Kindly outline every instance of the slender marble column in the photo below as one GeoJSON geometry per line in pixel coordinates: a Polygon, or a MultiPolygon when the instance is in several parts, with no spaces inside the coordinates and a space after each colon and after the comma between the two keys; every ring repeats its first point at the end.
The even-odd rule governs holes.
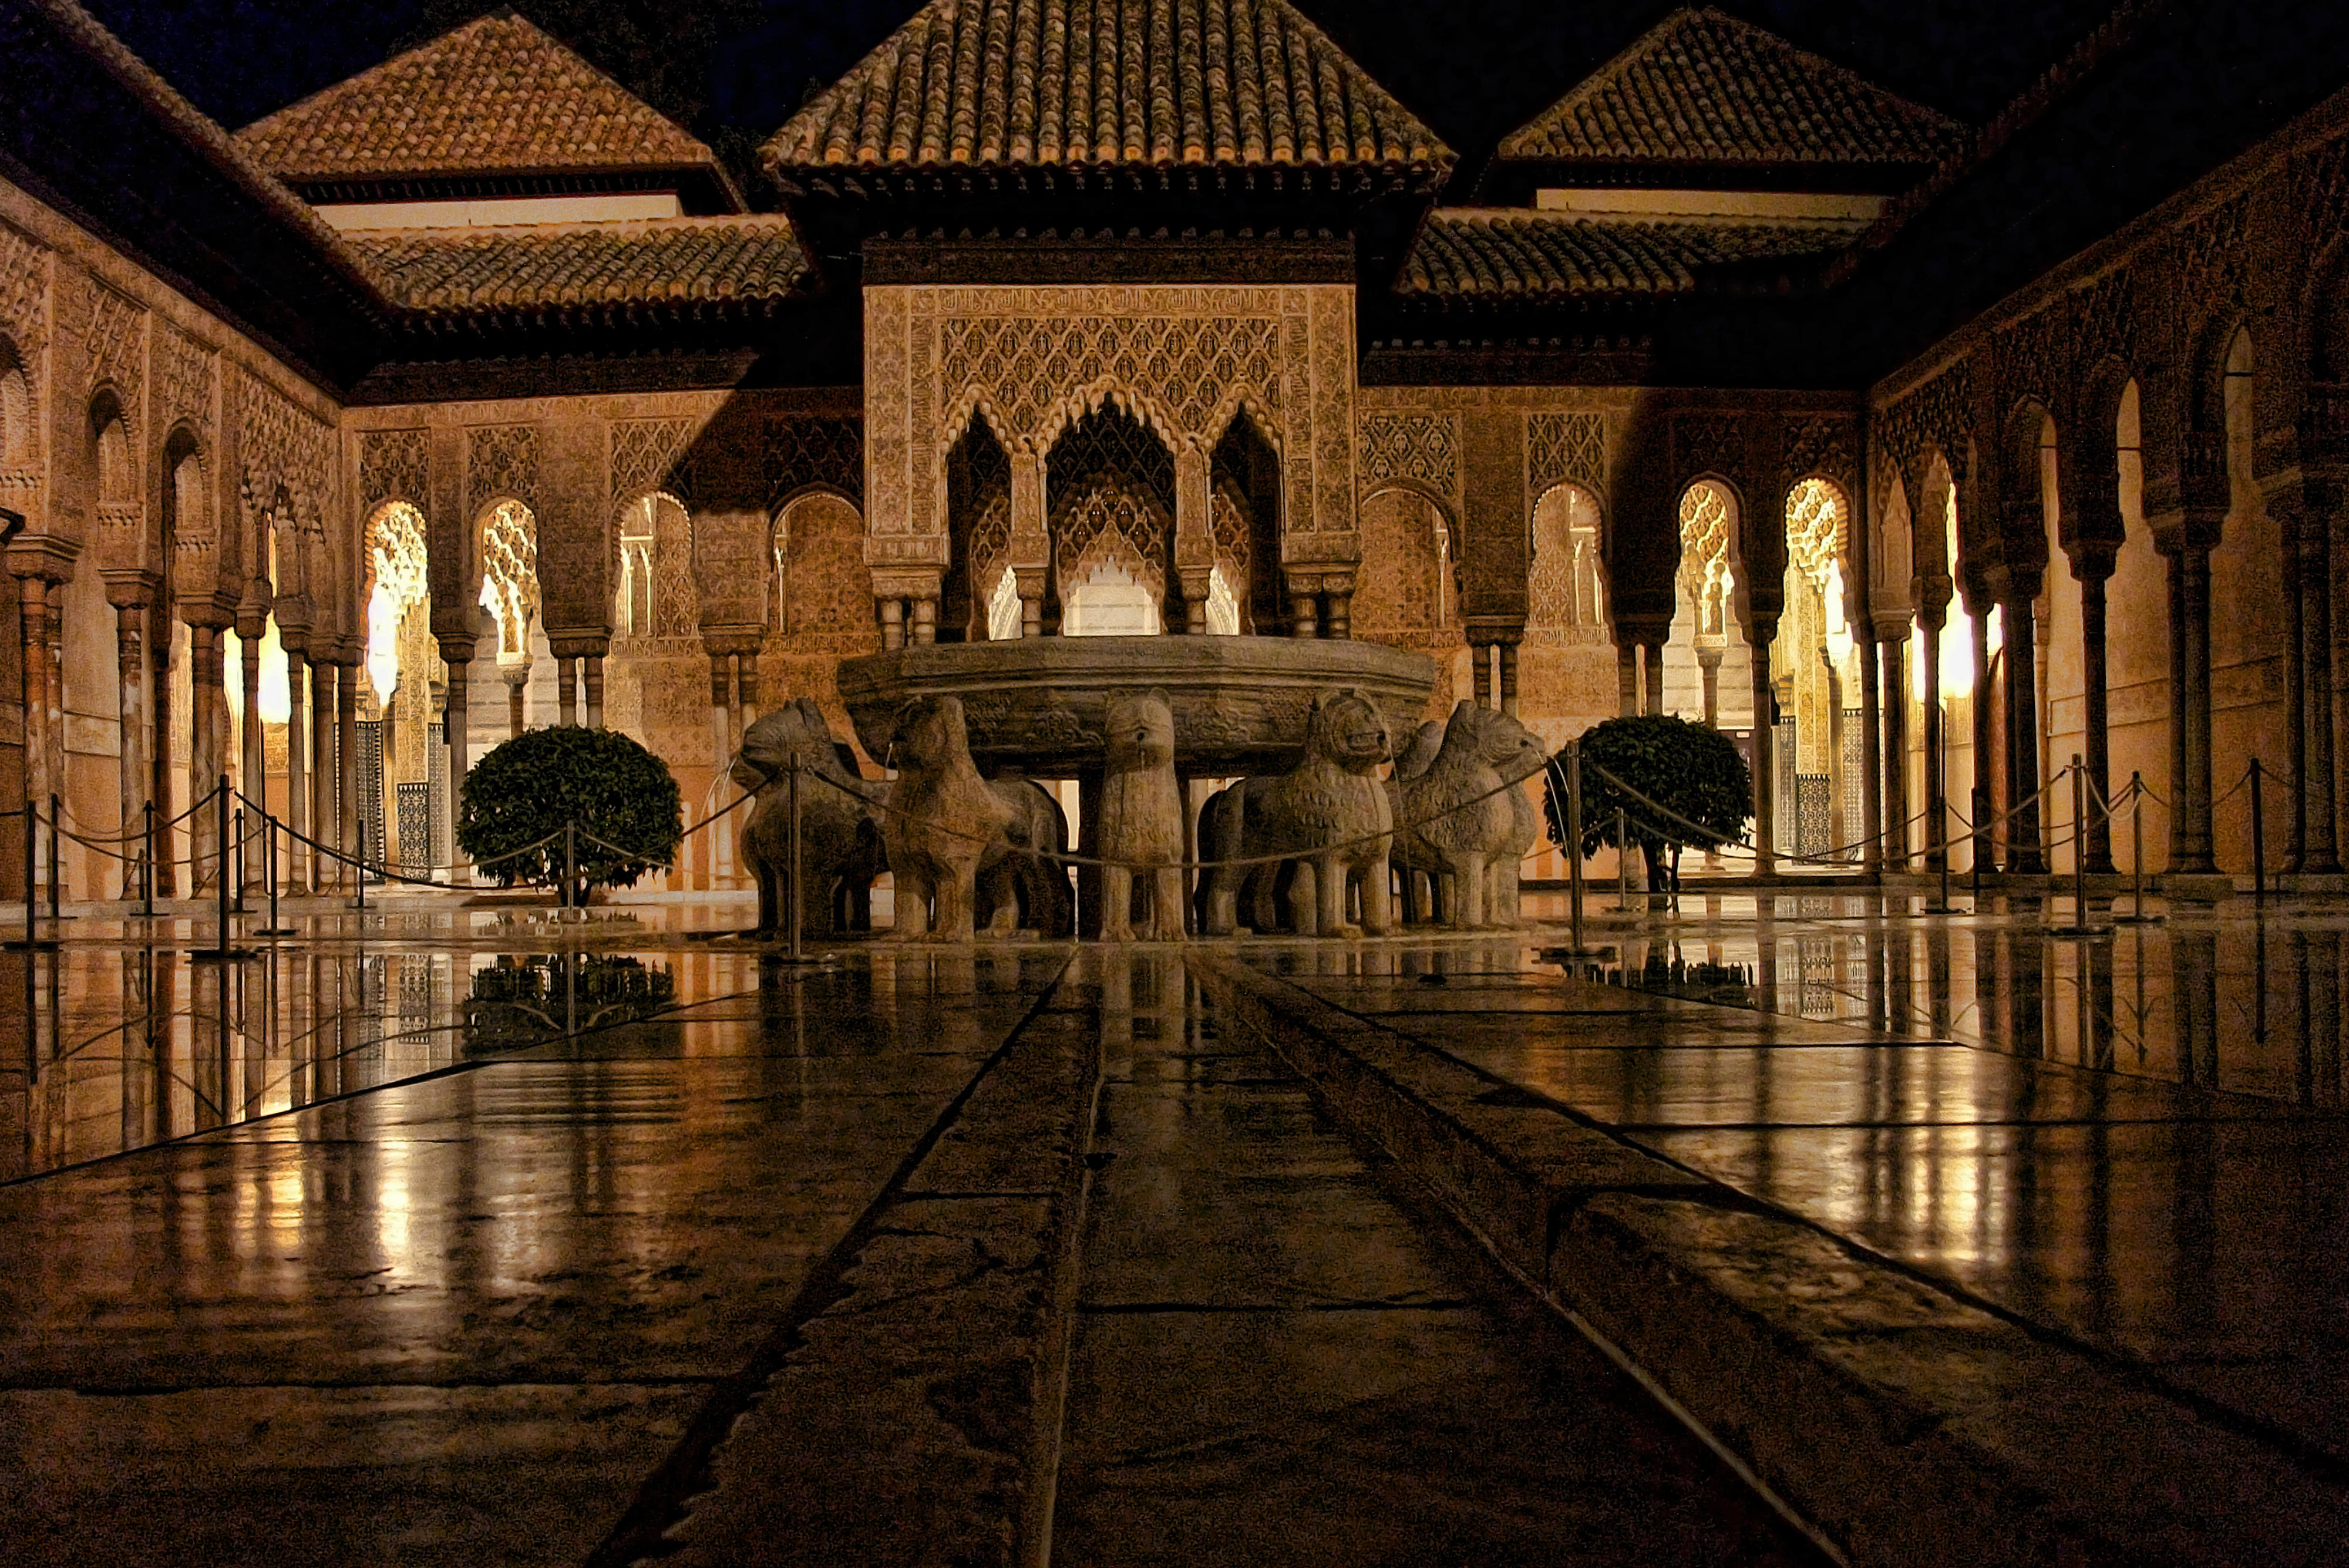
{"type": "Polygon", "coordinates": [[[1616,650],[1619,695],[1618,716],[1635,716],[1639,711],[1639,696],[1638,646],[1636,642],[1626,641],[1618,644],[1616,650]]]}
{"type": "MultiPolygon", "coordinates": [[[[2083,764],[2086,771],[2092,814],[2112,799],[2109,735],[2108,661],[2106,641],[2106,584],[2114,564],[2108,550],[2084,555],[2079,558],[2085,698],[2083,764]]],[[[2108,816],[2096,815],[2085,839],[2085,868],[2089,873],[2110,874],[2116,870],[2111,853],[2112,826],[2108,816]]]]}
{"type": "Polygon", "coordinates": [[[756,722],[761,713],[760,652],[754,648],[735,655],[736,678],[740,726],[746,729],[756,722]]]}
{"type": "Polygon", "coordinates": [[[1291,636],[1299,639],[1314,639],[1319,637],[1317,594],[1309,592],[1292,592],[1290,596],[1291,636]]]}
{"type": "Polygon", "coordinates": [[[1863,823],[1857,835],[1867,838],[1862,862],[1868,870],[1881,871],[1886,860],[1886,844],[1880,836],[1885,819],[1881,757],[1882,744],[1878,670],[1871,629],[1863,623],[1853,628],[1858,638],[1855,650],[1860,674],[1863,823]]]}
{"type": "MultiPolygon", "coordinates": [[[[150,608],[143,596],[116,601],[118,622],[119,711],[120,743],[119,767],[121,832],[126,836],[142,832],[153,775],[147,744],[145,634],[150,608]]],[[[135,857],[140,851],[135,844],[125,847],[126,860],[121,863],[122,898],[129,899],[140,897],[141,870],[135,857]]]]}
{"type": "Polygon", "coordinates": [[[1888,869],[1906,869],[1910,863],[1912,838],[1908,819],[1906,781],[1909,692],[1904,659],[1911,623],[1905,620],[1878,627],[1876,645],[1879,668],[1879,697],[1882,729],[1881,750],[1881,823],[1888,869]]]}
{"type": "Polygon", "coordinates": [[[1469,645],[1473,675],[1473,700],[1478,707],[1490,709],[1495,705],[1488,643],[1471,641],[1469,645]]]}
{"type": "Polygon", "coordinates": [[[1924,641],[1920,654],[1924,669],[1925,690],[1922,703],[1925,819],[1923,823],[1924,867],[1930,872],[1939,872],[1949,861],[1947,839],[1953,826],[1947,808],[1946,736],[1939,673],[1940,642],[1943,628],[1939,616],[1920,621],[1924,641]]]}
{"type": "MultiPolygon", "coordinates": [[[[292,835],[308,835],[306,742],[305,716],[308,659],[305,648],[287,649],[288,719],[287,723],[287,788],[285,821],[292,835]]],[[[307,878],[309,850],[298,838],[289,835],[283,846],[285,859],[278,871],[285,891],[300,891],[307,878]]]]}
{"type": "MultiPolygon", "coordinates": [[[[222,624],[191,625],[191,669],[193,741],[191,760],[191,805],[203,801],[218,786],[227,771],[226,703],[223,684],[222,624]]],[[[197,809],[191,818],[191,894],[201,894],[213,887],[222,851],[214,809],[197,809]]]]}
{"type": "Polygon", "coordinates": [[[47,629],[48,608],[46,581],[36,576],[19,576],[21,704],[23,716],[25,796],[46,810],[46,796],[57,786],[49,770],[51,748],[47,730],[47,670],[49,641],[47,629]]]}
{"type": "Polygon", "coordinates": [[[578,721],[578,700],[575,660],[573,657],[558,655],[556,659],[559,706],[559,723],[565,726],[574,725],[578,721]]]}
{"type": "Polygon", "coordinates": [[[1994,822],[1998,808],[1993,759],[1996,755],[1992,714],[2005,676],[1993,676],[1988,645],[1988,605],[1977,613],[1970,601],[1968,605],[1974,680],[1971,701],[1972,780],[1967,815],[1979,831],[1971,845],[1970,857],[1980,857],[1985,869],[1995,868],[1998,846],[2003,836],[2002,826],[1994,822]]]}
{"type": "Polygon", "coordinates": [[[474,639],[440,638],[440,647],[448,674],[443,716],[444,742],[448,752],[446,818],[449,835],[450,879],[452,886],[470,882],[470,873],[461,852],[456,846],[455,828],[460,817],[462,787],[470,764],[468,698],[470,669],[477,648],[474,639]]]}
{"type": "Polygon", "coordinates": [[[2006,716],[2008,797],[2015,815],[2008,827],[2008,870],[2026,874],[2043,873],[2048,868],[2041,829],[2042,809],[2032,799],[2040,790],[2040,732],[2036,695],[2037,658],[2034,595],[2018,591],[2002,606],[2006,642],[2004,695],[2006,716]]]}
{"type": "Polygon", "coordinates": [[[603,655],[590,653],[582,659],[585,726],[592,729],[602,729],[605,723],[604,710],[605,676],[603,655]]]}
{"type": "Polygon", "coordinates": [[[1702,693],[1702,715],[1705,723],[1717,728],[1719,722],[1719,673],[1725,653],[1724,649],[1700,647],[1696,651],[1702,693]]]}
{"type": "MultiPolygon", "coordinates": [[[[360,784],[357,726],[357,689],[363,668],[359,655],[346,642],[344,654],[336,660],[336,750],[340,779],[339,800],[341,828],[337,841],[346,853],[357,856],[360,847],[360,784]]],[[[358,874],[347,865],[340,873],[347,886],[358,874]]],[[[370,856],[381,857],[385,850],[381,844],[365,846],[370,856]]]]}
{"type": "Polygon", "coordinates": [[[2179,678],[2173,695],[2174,754],[2178,763],[2173,778],[2176,806],[2172,826],[2172,868],[2188,874],[2216,872],[2212,838],[2212,769],[2209,668],[2209,551],[2188,546],[2169,557],[2174,612],[2173,658],[2179,678]]]}
{"type": "MultiPolygon", "coordinates": [[[[327,649],[319,648],[310,667],[313,685],[311,713],[311,777],[313,836],[322,843],[344,847],[337,812],[339,766],[335,742],[335,688],[337,670],[327,649]]],[[[311,886],[320,891],[340,884],[339,863],[321,854],[313,860],[311,886]]]]}
{"type": "Polygon", "coordinates": [[[1517,716],[1519,710],[1518,687],[1518,648],[1515,642],[1502,641],[1498,647],[1500,711],[1510,717],[1517,716]]]}
{"type": "Polygon", "coordinates": [[[2313,486],[2301,511],[2298,559],[2302,701],[2295,728],[2300,737],[2299,789],[2295,816],[2304,816],[2301,872],[2314,875],[2341,874],[2336,826],[2337,786],[2333,705],[2333,680],[2331,533],[2334,515],[2342,509],[2335,485],[2313,486]]]}
{"type": "Polygon", "coordinates": [[[256,614],[257,590],[266,586],[258,581],[239,612],[237,629],[241,644],[242,719],[239,727],[237,786],[247,801],[241,867],[245,892],[264,893],[265,857],[261,848],[262,815],[268,808],[264,727],[260,707],[262,645],[268,628],[266,605],[256,614]]]}
{"type": "Polygon", "coordinates": [[[1770,875],[1775,869],[1775,789],[1776,774],[1775,761],[1775,726],[1771,721],[1772,692],[1771,651],[1776,630],[1775,620],[1756,615],[1754,620],[1752,671],[1752,691],[1754,709],[1754,836],[1756,846],[1755,876],[1770,875]]]}
{"type": "Polygon", "coordinates": [[[500,675],[508,691],[507,701],[509,738],[517,738],[527,730],[527,683],[532,665],[527,658],[520,662],[501,666],[500,675]]]}
{"type": "MultiPolygon", "coordinates": [[[[159,810],[159,822],[171,816],[171,781],[178,760],[172,751],[171,658],[174,618],[168,602],[160,594],[147,613],[148,639],[151,659],[150,706],[153,713],[150,765],[150,793],[159,810]]],[[[154,889],[159,898],[176,897],[178,881],[170,830],[159,830],[154,889]]]]}

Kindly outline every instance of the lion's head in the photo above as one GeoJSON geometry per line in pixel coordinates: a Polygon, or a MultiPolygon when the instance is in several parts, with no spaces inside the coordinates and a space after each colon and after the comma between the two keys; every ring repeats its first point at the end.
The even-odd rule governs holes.
{"type": "Polygon", "coordinates": [[[802,697],[756,720],[744,732],[742,745],[729,774],[739,788],[755,791],[782,774],[789,763],[795,757],[802,769],[814,770],[837,758],[837,745],[818,704],[811,698],[802,697]]]}
{"type": "Polygon", "coordinates": [[[1105,764],[1110,773],[1148,771],[1173,766],[1175,751],[1174,720],[1165,697],[1154,693],[1114,697],[1109,704],[1105,722],[1105,764]]]}
{"type": "Polygon", "coordinates": [[[1328,691],[1316,699],[1309,714],[1306,746],[1309,757],[1326,757],[1350,773],[1366,773],[1389,760],[1392,752],[1388,728],[1377,707],[1353,689],[1328,691]]]}
{"type": "Polygon", "coordinates": [[[1463,701],[1456,708],[1450,722],[1453,726],[1468,725],[1465,737],[1474,747],[1474,755],[1506,778],[1520,778],[1541,771],[1548,755],[1541,739],[1515,718],[1504,712],[1463,701]]]}
{"type": "Polygon", "coordinates": [[[892,764],[903,774],[936,774],[946,771],[957,757],[968,757],[968,740],[964,709],[959,700],[951,696],[929,696],[912,699],[900,711],[892,750],[892,764]]]}

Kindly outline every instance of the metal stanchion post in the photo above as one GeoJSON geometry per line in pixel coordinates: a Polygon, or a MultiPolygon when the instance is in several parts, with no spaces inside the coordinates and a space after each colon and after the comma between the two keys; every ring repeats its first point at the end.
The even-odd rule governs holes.
{"type": "Polygon", "coordinates": [[[2055,935],[2081,937],[2106,934],[2106,929],[2090,926],[2085,888],[2085,864],[2087,838],[2087,825],[2085,819],[2085,777],[2080,755],[2075,753],[2070,768],[2072,779],[2075,873],[2075,920],[2071,926],[2055,928],[2055,935]]]}
{"type": "Polygon", "coordinates": [[[278,825],[274,817],[264,815],[264,872],[268,884],[269,918],[267,928],[260,934],[274,937],[294,934],[292,929],[284,927],[279,917],[279,903],[277,832],[278,825]]]}
{"type": "Polygon", "coordinates": [[[575,822],[567,820],[564,828],[564,861],[563,889],[559,900],[559,908],[565,911],[564,919],[570,918],[567,912],[574,908],[572,902],[576,884],[575,822]]]}
{"type": "Polygon", "coordinates": [[[1597,950],[1584,945],[1584,883],[1582,859],[1582,802],[1579,742],[1569,742],[1565,748],[1567,791],[1567,848],[1569,870],[1570,945],[1564,949],[1551,948],[1543,954],[1546,958],[1572,960],[1597,956],[1597,950]]]}
{"type": "Polygon", "coordinates": [[[1616,834],[1619,864],[1618,881],[1618,912],[1630,911],[1629,863],[1630,847],[1626,810],[1619,807],[1616,813],[1616,834]]]}
{"type": "MultiPolygon", "coordinates": [[[[233,836],[234,862],[234,873],[230,884],[233,888],[233,908],[236,913],[245,913],[244,896],[246,846],[245,818],[243,806],[239,805],[233,814],[233,836]]],[[[228,852],[224,849],[224,860],[228,852]]]]}
{"type": "Polygon", "coordinates": [[[789,954],[794,963],[802,961],[802,930],[804,909],[802,885],[802,827],[800,761],[796,753],[789,759],[788,793],[790,857],[790,900],[786,917],[789,922],[789,954]]]}
{"type": "Polygon", "coordinates": [[[156,877],[156,810],[154,802],[149,799],[142,806],[144,847],[143,853],[142,898],[144,916],[151,920],[154,915],[154,891],[156,877]]]}
{"type": "Polygon", "coordinates": [[[2255,905],[2263,904],[2265,888],[2262,782],[2263,773],[2260,760],[2254,756],[2250,764],[2251,803],[2255,905]]]}
{"type": "Polygon", "coordinates": [[[356,890],[356,908],[363,913],[365,909],[366,876],[368,846],[368,829],[366,818],[362,816],[357,825],[357,864],[354,867],[356,890]]]}
{"type": "MultiPolygon", "coordinates": [[[[191,953],[191,961],[223,963],[252,956],[231,949],[231,893],[233,841],[231,837],[230,790],[226,775],[222,775],[215,791],[216,844],[215,873],[217,940],[215,949],[191,953]]],[[[223,1015],[226,1008],[226,985],[224,980],[222,992],[223,1015]]]]}
{"type": "MultiPolygon", "coordinates": [[[[2140,773],[2133,772],[2129,788],[2132,819],[2133,868],[2133,913],[2125,917],[2115,917],[2117,924],[2143,924],[2158,923],[2163,917],[2148,915],[2145,908],[2144,876],[2145,851],[2142,826],[2142,807],[2145,792],[2140,773]]],[[[2142,985],[2142,973],[2138,981],[2142,985]]]]}
{"type": "Polygon", "coordinates": [[[47,898],[53,933],[62,917],[59,909],[61,879],[61,801],[56,794],[50,794],[49,833],[47,843],[47,898]]]}

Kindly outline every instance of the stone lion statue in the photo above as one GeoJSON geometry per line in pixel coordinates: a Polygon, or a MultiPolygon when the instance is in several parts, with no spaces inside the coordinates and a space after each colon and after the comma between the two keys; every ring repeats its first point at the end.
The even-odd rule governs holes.
{"type": "Polygon", "coordinates": [[[1074,931],[1074,909],[1063,857],[1068,847],[1068,824],[1058,801],[1041,784],[1017,776],[990,781],[988,786],[1011,815],[1005,830],[983,850],[976,876],[974,921],[994,936],[1008,936],[1025,926],[1048,938],[1068,937],[1074,931]]]}
{"type": "MultiPolygon", "coordinates": [[[[1400,874],[1402,894],[1402,919],[1406,924],[1426,923],[1435,918],[1435,890],[1433,877],[1440,873],[1436,867],[1407,858],[1407,843],[1398,837],[1391,859],[1400,874]]],[[[1392,784],[1425,773],[1440,751],[1446,725],[1432,719],[1422,723],[1395,758],[1390,775],[1390,801],[1397,798],[1392,784]]]]}
{"type": "Polygon", "coordinates": [[[974,935],[976,876],[985,854],[1010,826],[1013,811],[978,773],[971,758],[962,703],[951,696],[913,699],[900,712],[891,755],[899,774],[890,788],[881,834],[895,884],[895,940],[970,940],[974,935]]]}
{"type": "MultiPolygon", "coordinates": [[[[1311,705],[1303,757],[1288,774],[1244,779],[1211,798],[1201,817],[1203,859],[1224,862],[1276,855],[1297,863],[1288,877],[1292,927],[1301,935],[1349,935],[1347,899],[1350,886],[1360,884],[1362,930],[1381,936],[1390,929],[1389,865],[1393,812],[1385,786],[1374,773],[1392,754],[1388,729],[1375,704],[1350,688],[1324,693],[1311,705]]],[[[1228,936],[1237,925],[1238,898],[1248,867],[1220,864],[1212,868],[1205,898],[1205,931],[1228,936]]],[[[1274,929],[1271,904],[1277,877],[1257,878],[1253,929],[1274,929]]]]}
{"type": "Polygon", "coordinates": [[[875,827],[870,805],[874,790],[864,782],[813,700],[803,697],[761,717],[748,728],[729,775],[739,787],[756,793],[741,841],[742,856],[759,888],[758,935],[770,936],[785,928],[790,878],[789,763],[796,758],[801,774],[802,862],[807,888],[802,901],[803,921],[824,935],[838,932],[843,912],[837,890],[856,881],[859,868],[869,863],[875,827]]]}
{"type": "Polygon", "coordinates": [[[1516,923],[1515,877],[1519,836],[1530,826],[1531,806],[1521,788],[1507,787],[1542,770],[1547,754],[1539,738],[1511,716],[1463,701],[1444,727],[1442,742],[1430,764],[1417,774],[1388,781],[1397,829],[1395,852],[1407,867],[1426,870],[1434,881],[1443,923],[1456,929],[1516,923]],[[1495,874],[1505,860],[1508,865],[1507,909],[1495,908],[1495,874]]]}
{"type": "Polygon", "coordinates": [[[1159,940],[1178,940],[1185,935],[1184,808],[1174,772],[1174,723],[1171,707],[1162,694],[1113,698],[1105,719],[1104,770],[1098,812],[1098,854],[1103,861],[1102,937],[1108,940],[1132,940],[1134,936],[1131,910],[1135,876],[1146,878],[1148,932],[1159,940]]]}

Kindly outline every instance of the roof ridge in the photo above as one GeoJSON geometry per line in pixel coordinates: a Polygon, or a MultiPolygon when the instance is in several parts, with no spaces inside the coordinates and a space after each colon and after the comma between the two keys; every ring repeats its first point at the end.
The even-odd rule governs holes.
{"type": "MultiPolygon", "coordinates": [[[[254,120],[234,134],[238,142],[289,179],[378,178],[398,175],[550,172],[568,168],[720,168],[709,145],[578,49],[510,5],[482,13],[254,120]],[[451,134],[417,135],[418,116],[411,105],[386,117],[380,101],[398,96],[401,76],[431,62],[447,62],[451,72],[475,67],[482,53],[492,50],[547,52],[585,74],[586,90],[608,100],[585,104],[600,120],[636,127],[665,144],[647,158],[623,149],[617,155],[585,159],[564,156],[561,148],[497,146],[497,132],[515,129],[485,117],[474,140],[481,150],[457,155],[475,160],[471,167],[450,162],[451,134]],[[312,124],[333,115],[339,106],[351,106],[351,117],[366,121],[393,119],[391,135],[407,145],[372,151],[350,144],[348,129],[312,124]],[[305,148],[274,145],[303,137],[335,141],[337,129],[344,133],[322,162],[304,163],[305,148]],[[357,112],[373,104],[375,116],[357,112]]],[[[547,125],[547,109],[566,100],[533,93],[534,130],[547,125]]],[[[574,104],[584,96],[574,88],[567,97],[574,104]]]]}
{"type": "Polygon", "coordinates": [[[930,0],[795,112],[761,146],[761,163],[777,180],[789,169],[880,169],[1266,165],[1449,168],[1452,150],[1289,0],[1211,0],[1187,18],[1168,0],[930,0]]]}
{"type": "MultiPolygon", "coordinates": [[[[1771,29],[1710,5],[1682,5],[1640,34],[1531,119],[1502,138],[1494,156],[1496,162],[1605,158],[1596,151],[1565,152],[1557,145],[1568,116],[1609,93],[1625,91],[1624,78],[1640,62],[1660,57],[1670,42],[1700,27],[1712,27],[1744,49],[1775,56],[1800,67],[1814,82],[1833,86],[1880,113],[1910,121],[1930,132],[1921,140],[1949,140],[1964,131],[1962,123],[1933,108],[1906,98],[1853,68],[1796,44],[1771,29]]],[[[1634,160],[1664,161],[1686,155],[1656,144],[1645,151],[1624,154],[1634,160]]],[[[1819,161],[1866,161],[1870,156],[1865,152],[1810,160],[1819,161]]],[[[1610,130],[1619,144],[1634,140],[1638,128],[1610,130]]],[[[1784,150],[1757,156],[1764,161],[1788,156],[1784,150]]],[[[1775,128],[1747,125],[1740,129],[1770,134],[1775,128]]],[[[1674,134],[1687,138],[1688,128],[1674,124],[1674,134]]]]}

